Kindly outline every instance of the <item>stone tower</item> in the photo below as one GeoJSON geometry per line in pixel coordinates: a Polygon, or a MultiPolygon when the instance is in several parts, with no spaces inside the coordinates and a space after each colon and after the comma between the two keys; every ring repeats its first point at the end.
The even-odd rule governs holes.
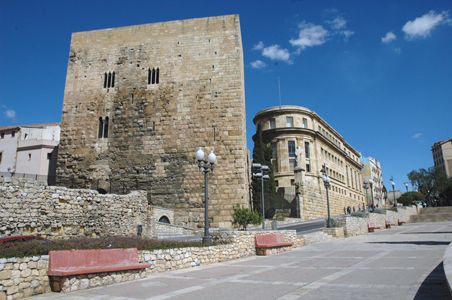
{"type": "Polygon", "coordinates": [[[248,206],[248,166],[246,141],[243,57],[239,15],[224,16],[184,20],[75,33],[72,36],[64,96],[61,139],[58,161],[58,184],[70,187],[91,188],[110,193],[126,193],[132,190],[147,190],[149,203],[174,209],[176,223],[192,226],[203,221],[203,175],[199,171],[194,157],[198,147],[203,147],[205,151],[214,150],[218,159],[218,165],[209,180],[209,216],[213,225],[230,227],[233,205],[248,206]]]}

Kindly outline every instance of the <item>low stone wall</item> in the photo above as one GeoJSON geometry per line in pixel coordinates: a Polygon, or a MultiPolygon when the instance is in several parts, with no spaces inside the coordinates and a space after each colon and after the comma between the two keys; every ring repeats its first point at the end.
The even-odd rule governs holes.
{"type": "Polygon", "coordinates": [[[406,206],[398,208],[398,219],[404,222],[409,222],[411,216],[416,215],[419,213],[417,208],[414,206],[406,206]]]}
{"type": "Polygon", "coordinates": [[[162,237],[174,235],[194,235],[197,231],[190,228],[186,228],[186,227],[169,224],[165,223],[157,222],[154,225],[155,230],[154,230],[156,237],[162,237]]]}
{"type": "Polygon", "coordinates": [[[397,212],[390,210],[386,210],[386,219],[391,226],[398,226],[398,222],[399,216],[398,212],[397,212]]]}
{"type": "MultiPolygon", "coordinates": [[[[216,246],[181,248],[139,252],[140,261],[151,264],[149,268],[139,271],[129,271],[109,273],[101,273],[77,276],[69,276],[62,279],[53,279],[50,283],[47,275],[48,263],[48,255],[32,257],[0,259],[0,300],[3,294],[7,299],[17,299],[50,291],[50,284],[58,284],[63,292],[67,292],[84,289],[142,278],[154,273],[193,267],[215,263],[256,255],[255,246],[255,235],[263,232],[233,231],[235,232],[212,232],[212,239],[221,244],[216,246]]],[[[285,241],[294,243],[292,248],[303,245],[304,241],[296,235],[296,231],[292,230],[277,231],[284,234],[285,241]]]]}
{"type": "Polygon", "coordinates": [[[369,221],[367,222],[371,222],[373,223],[378,227],[380,227],[380,229],[385,229],[386,223],[386,214],[373,213],[369,213],[369,221]]]}
{"type": "Polygon", "coordinates": [[[137,225],[142,226],[144,236],[153,236],[153,227],[149,215],[149,207],[145,191],[134,191],[127,195],[101,194],[94,190],[80,189],[70,189],[63,187],[50,186],[37,182],[28,182],[23,180],[3,178],[0,182],[0,235],[12,235],[35,234],[52,238],[66,238],[83,236],[124,235],[137,235],[137,225]]]}
{"type": "Polygon", "coordinates": [[[49,292],[50,290],[49,280],[47,275],[48,259],[48,255],[38,256],[19,258],[0,258],[0,299],[18,299],[41,293],[49,292]]]}
{"type": "Polygon", "coordinates": [[[451,293],[452,296],[452,242],[446,249],[443,259],[443,266],[445,274],[448,284],[449,290],[451,293]]]}
{"type": "Polygon", "coordinates": [[[336,227],[343,227],[345,236],[349,237],[367,233],[368,231],[368,226],[367,228],[369,218],[367,217],[356,217],[345,215],[344,215],[334,218],[333,222],[333,226],[336,227]]]}
{"type": "Polygon", "coordinates": [[[334,227],[330,228],[325,228],[324,227],[323,232],[335,238],[344,238],[345,234],[344,232],[344,228],[342,227],[334,227]]]}

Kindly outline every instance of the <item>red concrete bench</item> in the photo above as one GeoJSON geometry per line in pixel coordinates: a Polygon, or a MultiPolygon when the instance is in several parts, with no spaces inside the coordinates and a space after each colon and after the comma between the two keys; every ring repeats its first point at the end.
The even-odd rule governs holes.
{"type": "Polygon", "coordinates": [[[369,222],[368,225],[368,232],[374,232],[375,229],[380,229],[381,227],[376,225],[375,223],[371,222],[369,222]]]}
{"type": "Polygon", "coordinates": [[[391,228],[391,223],[389,221],[385,220],[385,226],[387,229],[391,228]]]}
{"type": "Polygon", "coordinates": [[[51,286],[53,291],[61,292],[61,277],[98,273],[113,272],[131,270],[138,270],[148,268],[151,264],[141,263],[139,261],[137,248],[130,248],[126,249],[107,249],[85,250],[71,250],[49,251],[49,263],[48,276],[57,280],[51,280],[51,286]]]}
{"type": "Polygon", "coordinates": [[[284,241],[284,235],[281,233],[268,233],[266,234],[259,234],[255,236],[255,243],[256,251],[257,255],[266,255],[266,249],[277,248],[285,247],[289,247],[293,245],[293,243],[287,242],[284,241]]]}

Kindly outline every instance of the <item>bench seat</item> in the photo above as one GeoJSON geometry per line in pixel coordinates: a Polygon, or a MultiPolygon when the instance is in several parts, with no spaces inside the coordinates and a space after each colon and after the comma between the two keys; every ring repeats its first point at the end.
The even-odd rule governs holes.
{"type": "Polygon", "coordinates": [[[256,251],[258,255],[266,255],[266,249],[279,248],[286,247],[290,247],[294,244],[293,243],[287,242],[284,241],[284,235],[281,233],[268,233],[264,234],[259,234],[255,236],[255,246],[257,251],[256,251]]]}
{"type": "Polygon", "coordinates": [[[101,249],[79,250],[69,250],[49,251],[49,262],[48,275],[57,277],[81,275],[96,273],[115,272],[120,271],[144,269],[150,267],[150,264],[142,263],[139,262],[138,251],[136,248],[129,248],[125,249],[101,249]]]}
{"type": "Polygon", "coordinates": [[[68,276],[81,275],[97,273],[102,273],[122,271],[131,270],[137,270],[144,269],[150,266],[146,264],[128,264],[126,265],[121,265],[101,266],[79,267],[55,268],[48,271],[48,276],[68,276]]]}
{"type": "Polygon", "coordinates": [[[380,229],[381,227],[376,225],[375,223],[371,222],[369,222],[368,225],[368,232],[374,232],[375,229],[380,229]]]}

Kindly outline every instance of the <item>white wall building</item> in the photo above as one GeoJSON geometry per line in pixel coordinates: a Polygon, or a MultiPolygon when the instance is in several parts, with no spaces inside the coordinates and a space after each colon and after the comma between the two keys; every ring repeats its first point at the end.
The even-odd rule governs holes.
{"type": "Polygon", "coordinates": [[[368,205],[372,205],[372,196],[373,198],[373,204],[381,207],[386,204],[385,195],[383,191],[384,182],[383,181],[382,170],[380,162],[376,159],[372,157],[363,157],[362,162],[364,166],[361,172],[363,180],[363,183],[365,186],[367,181],[367,199],[368,205]]]}
{"type": "Polygon", "coordinates": [[[11,176],[33,178],[38,180],[49,181],[50,184],[55,179],[55,175],[57,152],[60,136],[60,125],[56,123],[48,124],[6,126],[0,127],[0,176],[11,176]]]}

